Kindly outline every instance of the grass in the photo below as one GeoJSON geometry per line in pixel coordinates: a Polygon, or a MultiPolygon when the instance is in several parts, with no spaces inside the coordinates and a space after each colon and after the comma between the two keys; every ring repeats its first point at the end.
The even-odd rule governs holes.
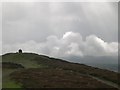
{"type": "Polygon", "coordinates": [[[8,79],[4,84],[3,82],[2,88],[21,88],[21,85],[12,80],[8,79]]]}
{"type": "Polygon", "coordinates": [[[23,87],[28,88],[112,88],[112,87],[102,83],[94,79],[87,76],[81,75],[80,73],[63,70],[58,69],[42,68],[35,68],[31,69],[25,69],[20,71],[16,71],[11,74],[11,76],[14,80],[23,84],[23,87]]]}
{"type": "Polygon", "coordinates": [[[14,53],[10,53],[2,56],[2,61],[5,62],[12,62],[17,63],[22,65],[26,68],[36,68],[40,67],[40,65],[36,63],[33,59],[39,55],[35,54],[31,54],[27,53],[23,54],[14,53]],[[31,55],[32,55],[32,56],[31,57],[31,55]]]}
{"type": "Polygon", "coordinates": [[[32,54],[33,55],[31,58],[31,54],[19,54],[15,53],[16,54],[8,54],[4,56],[3,55],[2,62],[8,62],[11,64],[7,65],[5,64],[2,69],[3,73],[2,71],[2,79],[3,77],[2,83],[2,87],[5,88],[21,88],[20,84],[17,83],[13,80],[12,80],[10,76],[9,76],[12,72],[20,70],[21,69],[18,69],[14,67],[13,68],[14,64],[19,64],[25,67],[26,68],[32,68],[45,67],[44,65],[37,64],[36,62],[32,60],[36,55],[37,54],[32,54]]]}
{"type": "Polygon", "coordinates": [[[13,81],[9,75],[13,72],[18,70],[16,69],[12,69],[4,68],[2,74],[3,79],[2,80],[2,88],[21,88],[20,84],[16,83],[14,80],[13,81]]]}
{"type": "Polygon", "coordinates": [[[9,66],[9,68],[3,66],[3,86],[4,88],[8,87],[10,88],[17,87],[15,88],[27,87],[25,88],[34,87],[69,87],[91,87],[99,88],[102,87],[110,87],[110,86],[103,84],[89,77],[85,77],[80,74],[92,75],[96,77],[117,83],[118,81],[118,73],[93,67],[82,64],[72,63],[68,62],[64,60],[53,58],[46,56],[36,54],[32,53],[20,53],[22,54],[16,53],[9,53],[2,56],[2,62],[10,62],[15,64],[16,65],[21,65],[25,68],[19,69],[21,68],[10,68],[14,66],[9,66]]]}

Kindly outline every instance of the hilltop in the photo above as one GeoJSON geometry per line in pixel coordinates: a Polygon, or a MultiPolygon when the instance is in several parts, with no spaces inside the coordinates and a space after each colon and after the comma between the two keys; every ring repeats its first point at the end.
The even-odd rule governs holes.
{"type": "Polygon", "coordinates": [[[119,73],[98,68],[89,66],[82,64],[68,62],[68,61],[51,57],[43,55],[39,55],[34,53],[8,53],[3,55],[2,56],[3,81],[3,88],[117,88],[118,81],[118,77],[119,73]]]}

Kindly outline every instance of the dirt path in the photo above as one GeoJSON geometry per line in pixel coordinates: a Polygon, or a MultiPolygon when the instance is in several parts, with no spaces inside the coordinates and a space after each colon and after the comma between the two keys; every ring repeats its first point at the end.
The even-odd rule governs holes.
{"type": "Polygon", "coordinates": [[[118,86],[118,84],[112,82],[104,79],[101,79],[97,77],[90,75],[88,75],[88,76],[101,82],[110,86],[115,87],[113,88],[119,88],[119,89],[120,90],[120,89],[118,86]]]}
{"type": "Polygon", "coordinates": [[[115,83],[104,79],[102,79],[98,77],[93,76],[88,74],[85,74],[79,73],[84,76],[88,76],[92,78],[105,84],[113,87],[118,89],[119,90],[120,90],[120,86],[117,86],[119,85],[115,83]]]}

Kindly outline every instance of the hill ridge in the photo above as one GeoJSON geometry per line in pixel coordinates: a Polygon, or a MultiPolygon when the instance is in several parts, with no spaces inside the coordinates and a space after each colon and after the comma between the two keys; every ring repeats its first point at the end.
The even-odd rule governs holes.
{"type": "MultiPolygon", "coordinates": [[[[116,87],[118,82],[118,77],[117,79],[118,73],[111,71],[106,70],[97,68],[90,66],[89,66],[82,64],[69,62],[61,59],[51,57],[43,55],[41,55],[33,53],[8,53],[3,55],[2,56],[3,61],[2,59],[3,64],[5,62],[11,62],[22,65],[25,69],[20,71],[12,72],[8,75],[11,77],[12,77],[12,79],[16,80],[16,78],[20,78],[21,77],[16,77],[13,75],[18,73],[18,74],[23,72],[24,71],[28,72],[30,75],[29,70],[31,70],[33,67],[33,72],[36,72],[37,74],[36,70],[41,71],[43,71],[40,69],[48,69],[48,71],[52,69],[53,72],[56,68],[60,73],[66,74],[62,72],[64,72],[71,71],[69,72],[77,73],[81,75],[85,75],[90,78],[95,77],[99,79],[104,80],[111,82],[115,84],[114,87],[116,87]],[[14,74],[12,74],[13,72],[14,74]],[[62,71],[59,71],[60,70],[62,71]],[[11,75],[13,76],[10,76],[11,75]],[[90,77],[91,76],[93,77],[90,77]]],[[[112,85],[109,83],[110,84],[106,83],[110,86],[112,85]]],[[[24,83],[26,82],[22,82],[20,83],[24,83]]],[[[4,74],[4,69],[3,72],[4,74]]],[[[16,81],[19,82],[21,81],[16,81]]]]}

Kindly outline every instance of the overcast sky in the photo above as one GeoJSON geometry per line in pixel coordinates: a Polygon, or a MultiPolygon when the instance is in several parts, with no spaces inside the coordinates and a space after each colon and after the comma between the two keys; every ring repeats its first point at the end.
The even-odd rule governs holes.
{"type": "Polygon", "coordinates": [[[47,3],[40,2],[32,3],[34,2],[30,2],[24,3],[26,2],[17,3],[13,2],[5,3],[5,1],[2,5],[2,31],[3,38],[2,42],[3,44],[3,49],[2,53],[12,52],[16,52],[19,48],[23,49],[23,51],[36,52],[34,53],[44,54],[57,57],[64,57],[75,56],[79,57],[92,56],[116,56],[118,52],[118,3],[111,3],[105,2],[107,3],[99,2],[96,3],[92,2],[88,2],[84,3],[80,2],[45,2],[47,3]]]}

